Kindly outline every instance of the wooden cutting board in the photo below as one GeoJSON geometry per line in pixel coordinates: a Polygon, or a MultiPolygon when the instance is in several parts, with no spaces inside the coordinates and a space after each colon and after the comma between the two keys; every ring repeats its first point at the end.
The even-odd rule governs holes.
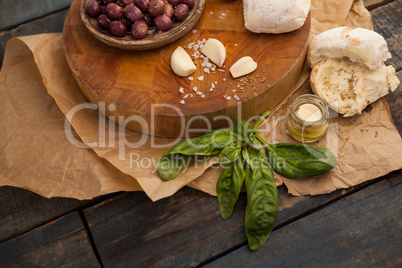
{"type": "Polygon", "coordinates": [[[87,30],[79,15],[80,0],[74,0],[64,24],[64,48],[67,60],[80,89],[89,101],[101,107],[100,102],[104,102],[106,108],[100,112],[131,129],[142,133],[165,137],[192,136],[201,134],[193,129],[230,127],[232,120],[239,118],[247,120],[262,113],[267,109],[271,109],[286,97],[297,81],[303,67],[307,49],[310,27],[310,15],[303,27],[291,33],[279,34],[255,34],[245,29],[242,10],[242,1],[216,0],[206,0],[204,10],[194,29],[177,41],[159,49],[144,51],[128,51],[111,48],[94,38],[87,30]],[[224,68],[207,75],[201,66],[202,59],[196,59],[198,69],[192,76],[193,80],[176,76],[170,68],[170,56],[178,45],[186,47],[193,42],[215,37],[226,46],[227,54],[224,68]],[[258,64],[258,68],[246,78],[232,79],[229,70],[230,66],[243,56],[251,56],[258,64]],[[194,87],[205,96],[196,94],[194,87]],[[181,87],[185,93],[178,92],[181,87]],[[213,82],[214,90],[210,90],[213,82]]]}

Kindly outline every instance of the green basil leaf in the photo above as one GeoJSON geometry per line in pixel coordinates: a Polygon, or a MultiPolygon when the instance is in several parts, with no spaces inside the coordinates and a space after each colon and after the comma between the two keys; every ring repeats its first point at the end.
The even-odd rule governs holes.
{"type": "Polygon", "coordinates": [[[257,130],[255,130],[252,125],[251,125],[246,121],[238,119],[236,119],[234,124],[233,131],[237,133],[243,137],[243,138],[247,138],[251,133],[255,133],[259,131],[257,130]]]}
{"type": "Polygon", "coordinates": [[[159,158],[156,165],[160,176],[162,180],[167,181],[172,179],[179,175],[184,165],[190,158],[190,156],[179,154],[168,154],[170,155],[165,155],[160,158],[160,160],[159,158]]]}
{"type": "Polygon", "coordinates": [[[271,164],[276,172],[288,178],[300,178],[318,174],[324,171],[328,171],[337,165],[337,161],[335,157],[328,148],[320,148],[302,144],[294,144],[278,143],[266,147],[266,152],[271,164]]]}
{"type": "Polygon", "coordinates": [[[218,130],[212,131],[198,137],[187,139],[177,144],[163,155],[175,154],[179,153],[185,155],[211,155],[219,153],[222,149],[231,144],[238,141],[237,135],[232,131],[227,129],[218,130]]]}
{"type": "Polygon", "coordinates": [[[219,157],[219,162],[225,164],[232,162],[233,162],[239,159],[241,155],[241,144],[235,143],[233,143],[223,149],[219,157]]]}
{"type": "Polygon", "coordinates": [[[273,230],[275,220],[278,207],[278,193],[274,178],[273,171],[264,155],[259,150],[251,149],[247,162],[251,169],[251,176],[246,176],[245,181],[247,196],[247,201],[245,221],[245,225],[246,233],[250,249],[256,250],[262,246],[273,230]]]}
{"type": "Polygon", "coordinates": [[[244,168],[243,161],[240,159],[235,162],[231,162],[224,170],[221,175],[217,183],[216,188],[219,206],[222,218],[225,220],[230,217],[233,211],[235,205],[238,199],[244,180],[246,174],[244,168]]]}
{"type": "Polygon", "coordinates": [[[247,122],[243,120],[236,119],[235,122],[233,130],[235,132],[242,136],[247,144],[251,146],[252,146],[260,143],[255,139],[255,133],[258,133],[258,129],[254,129],[254,127],[247,122]]]}

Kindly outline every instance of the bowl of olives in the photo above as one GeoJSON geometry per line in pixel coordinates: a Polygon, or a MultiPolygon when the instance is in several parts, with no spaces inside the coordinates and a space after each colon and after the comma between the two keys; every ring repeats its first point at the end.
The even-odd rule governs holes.
{"type": "Polygon", "coordinates": [[[158,48],[171,43],[182,37],[192,29],[200,17],[204,7],[205,0],[81,0],[80,13],[81,18],[89,32],[100,41],[112,47],[128,50],[146,50],[158,48]]]}

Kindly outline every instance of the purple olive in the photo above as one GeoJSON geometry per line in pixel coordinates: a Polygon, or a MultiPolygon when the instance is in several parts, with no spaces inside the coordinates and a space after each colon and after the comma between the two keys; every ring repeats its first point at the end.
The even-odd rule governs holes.
{"type": "Polygon", "coordinates": [[[110,33],[116,36],[123,36],[125,35],[127,31],[127,27],[126,26],[123,22],[119,20],[114,20],[116,21],[112,21],[109,26],[110,33]]]}
{"type": "Polygon", "coordinates": [[[115,3],[109,3],[106,8],[106,11],[109,18],[114,19],[118,19],[122,16],[123,12],[123,8],[118,5],[115,3]]]}
{"type": "Polygon", "coordinates": [[[90,0],[87,6],[87,11],[89,15],[93,17],[97,17],[100,13],[102,9],[102,8],[100,4],[97,0],[90,0]]]}
{"type": "Polygon", "coordinates": [[[150,2],[150,0],[135,0],[134,3],[142,12],[147,12],[150,2]]]}
{"type": "Polygon", "coordinates": [[[109,29],[109,26],[112,21],[106,14],[101,14],[100,16],[99,14],[98,21],[101,27],[105,29],[109,29]]]}
{"type": "Polygon", "coordinates": [[[190,10],[194,5],[195,3],[195,0],[179,0],[180,3],[185,4],[187,5],[190,10]]]}
{"type": "Polygon", "coordinates": [[[165,7],[165,2],[161,0],[155,0],[151,2],[150,3],[148,8],[148,12],[151,16],[155,17],[159,15],[163,14],[165,7]]]}
{"type": "Polygon", "coordinates": [[[185,4],[179,4],[174,10],[173,14],[173,18],[178,21],[180,21],[187,17],[189,10],[188,6],[185,4]]]}
{"type": "Polygon", "coordinates": [[[165,15],[159,15],[153,20],[156,29],[163,31],[167,30],[172,26],[172,22],[170,18],[165,15]]]}
{"type": "Polygon", "coordinates": [[[148,32],[148,26],[145,21],[137,21],[137,22],[133,24],[131,31],[131,35],[132,35],[134,39],[141,39],[146,37],[148,32]]]}
{"type": "Polygon", "coordinates": [[[124,13],[129,20],[133,22],[135,22],[139,20],[143,17],[143,15],[141,11],[137,6],[133,5],[128,5],[125,10],[124,13]]]}
{"type": "Polygon", "coordinates": [[[168,3],[166,3],[165,6],[164,12],[163,14],[170,18],[172,18],[172,17],[174,10],[172,6],[168,3]]]}

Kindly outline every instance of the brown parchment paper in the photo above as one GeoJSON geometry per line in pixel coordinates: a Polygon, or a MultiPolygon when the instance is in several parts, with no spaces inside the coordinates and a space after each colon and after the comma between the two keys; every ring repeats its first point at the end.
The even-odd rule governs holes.
{"type": "MultiPolygon", "coordinates": [[[[212,157],[203,163],[196,166],[190,164],[184,172],[175,179],[168,182],[161,181],[155,171],[155,162],[167,148],[155,148],[155,144],[160,145],[171,143],[171,139],[160,139],[152,140],[147,136],[122,129],[111,123],[95,110],[88,108],[77,111],[71,119],[69,114],[73,108],[86,102],[74,81],[64,56],[62,45],[62,34],[44,34],[33,36],[27,36],[13,39],[8,42],[0,78],[0,185],[8,185],[27,189],[47,197],[61,196],[82,199],[90,199],[96,196],[118,191],[133,191],[142,190],[154,201],[173,194],[186,185],[215,195],[215,185],[220,173],[218,168],[209,168],[217,159],[212,157]],[[104,124],[103,130],[99,130],[100,121],[104,124]],[[71,130],[70,136],[65,130],[71,130]],[[124,148],[123,152],[115,148],[124,148]],[[106,146],[112,143],[115,147],[106,146]],[[119,139],[124,134],[125,139],[119,139]]],[[[324,175],[330,179],[312,178],[305,180],[288,180],[277,176],[278,184],[285,183],[292,194],[314,194],[325,193],[338,188],[348,187],[384,174],[402,167],[389,160],[401,155],[401,139],[390,118],[386,103],[382,100],[375,104],[368,113],[371,125],[364,121],[364,117],[355,118],[360,126],[375,136],[366,135],[367,144],[360,143],[365,132],[351,130],[347,122],[336,124],[344,126],[338,133],[342,138],[349,137],[347,141],[336,142],[341,147],[330,144],[325,146],[336,149],[341,165],[329,173],[324,175]],[[370,153],[374,150],[375,154],[363,157],[371,162],[362,161],[353,156],[370,153]],[[369,150],[363,147],[368,144],[375,149],[369,150]],[[389,148],[390,140],[394,141],[393,147],[389,148]],[[372,122],[371,118],[382,120],[372,122]],[[317,187],[309,187],[315,182],[317,187]]],[[[317,0],[312,2],[312,34],[337,26],[346,25],[372,28],[370,16],[360,1],[321,1],[317,0]]],[[[309,75],[306,69],[298,83],[302,85],[309,75]]],[[[279,132],[278,140],[287,138],[286,134],[279,132]]],[[[279,110],[273,115],[278,116],[283,112],[279,110]]]]}

